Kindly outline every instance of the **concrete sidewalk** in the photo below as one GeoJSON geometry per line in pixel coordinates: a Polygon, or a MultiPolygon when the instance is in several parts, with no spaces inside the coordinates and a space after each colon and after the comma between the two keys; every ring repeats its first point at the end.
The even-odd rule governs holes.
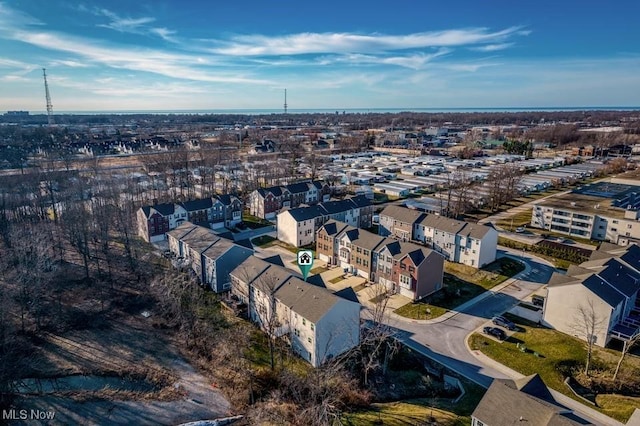
{"type": "Polygon", "coordinates": [[[532,207],[548,198],[558,196],[564,195],[570,192],[570,190],[549,195],[523,204],[519,206],[513,207],[507,210],[485,218],[478,221],[479,224],[485,224],[489,222],[495,223],[501,220],[509,218],[532,207]]]}

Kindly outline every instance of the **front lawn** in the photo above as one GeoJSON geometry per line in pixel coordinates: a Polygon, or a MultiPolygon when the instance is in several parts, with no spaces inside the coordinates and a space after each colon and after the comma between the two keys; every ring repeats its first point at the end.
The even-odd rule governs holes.
{"type": "Polygon", "coordinates": [[[468,301],[503,282],[524,269],[524,264],[508,257],[503,257],[481,269],[477,269],[470,266],[449,262],[445,263],[444,287],[441,291],[420,301],[407,304],[395,310],[395,314],[414,319],[431,319],[436,318],[468,301]]]}
{"type": "Polygon", "coordinates": [[[263,228],[263,227],[272,225],[272,223],[266,220],[252,215],[247,212],[243,212],[242,220],[248,228],[255,229],[263,228]]]}
{"type": "Polygon", "coordinates": [[[449,426],[461,426],[470,424],[470,417],[460,417],[453,413],[428,406],[422,400],[408,400],[388,403],[373,403],[367,410],[348,414],[341,420],[343,425],[351,426],[382,425],[400,426],[422,424],[433,424],[449,426]]]}
{"type": "Polygon", "coordinates": [[[467,265],[446,261],[445,264],[445,271],[457,277],[462,280],[478,285],[484,289],[488,290],[503,282],[514,275],[524,270],[524,266],[521,262],[509,257],[503,257],[480,269],[475,268],[467,265]]]}
{"type": "Polygon", "coordinates": [[[510,231],[514,231],[517,227],[521,227],[525,225],[529,225],[531,222],[532,212],[532,208],[528,208],[528,209],[506,218],[500,220],[496,222],[496,225],[502,228],[510,231]]]}
{"type": "Polygon", "coordinates": [[[256,246],[263,247],[267,247],[271,246],[273,242],[277,239],[273,237],[268,235],[263,235],[252,239],[252,243],[256,246]]]}
{"type": "Polygon", "coordinates": [[[431,319],[439,317],[448,311],[448,309],[425,302],[417,302],[413,303],[409,303],[395,310],[394,312],[399,315],[407,318],[418,319],[431,319]]]}
{"type": "MultiPolygon", "coordinates": [[[[538,373],[548,386],[570,397],[577,399],[563,382],[565,376],[579,374],[584,367],[586,356],[586,346],[582,341],[557,331],[545,328],[514,316],[510,316],[520,329],[502,343],[476,333],[470,337],[469,343],[472,350],[478,350],[495,360],[525,375],[538,373]],[[517,345],[527,347],[524,353],[517,345]]],[[[610,416],[625,422],[636,407],[640,409],[640,397],[626,397],[618,395],[608,394],[598,396],[596,400],[598,405],[597,409],[610,416]]],[[[595,348],[593,362],[594,369],[592,375],[611,376],[620,353],[609,349],[595,348]]],[[[623,366],[625,376],[632,377],[640,374],[640,357],[628,354],[623,366]]]]}

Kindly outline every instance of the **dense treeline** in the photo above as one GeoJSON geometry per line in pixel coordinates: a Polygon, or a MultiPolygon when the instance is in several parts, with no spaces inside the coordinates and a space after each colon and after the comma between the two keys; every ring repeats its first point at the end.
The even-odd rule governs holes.
{"type": "MultiPolygon", "coordinates": [[[[333,113],[298,113],[253,115],[237,114],[115,114],[83,115],[79,114],[59,115],[55,116],[56,123],[67,125],[86,124],[102,124],[119,125],[126,123],[175,125],[173,124],[204,123],[221,125],[230,124],[279,125],[336,125],[340,123],[368,125],[374,127],[392,126],[392,120],[395,128],[399,128],[429,125],[440,126],[446,123],[456,125],[527,125],[558,122],[582,122],[597,125],[604,123],[616,123],[630,118],[637,120],[639,112],[622,110],[544,111],[532,111],[516,112],[412,112],[388,113],[366,112],[353,113],[348,111],[333,113]]],[[[29,125],[47,125],[47,115],[33,115],[22,117],[0,115],[0,123],[19,123],[29,125]]]]}

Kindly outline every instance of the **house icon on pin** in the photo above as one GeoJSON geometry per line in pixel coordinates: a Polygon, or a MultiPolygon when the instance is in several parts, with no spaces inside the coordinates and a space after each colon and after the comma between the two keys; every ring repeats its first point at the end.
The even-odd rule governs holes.
{"type": "Polygon", "coordinates": [[[312,263],[312,259],[311,255],[307,252],[304,252],[299,255],[298,260],[299,265],[309,265],[312,263]]]}

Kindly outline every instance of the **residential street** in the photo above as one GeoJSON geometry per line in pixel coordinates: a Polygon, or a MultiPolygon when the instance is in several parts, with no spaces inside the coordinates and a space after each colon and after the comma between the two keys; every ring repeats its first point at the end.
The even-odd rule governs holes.
{"type": "MultiPolygon", "coordinates": [[[[474,354],[467,346],[467,337],[482,326],[494,316],[505,312],[545,284],[555,269],[545,260],[527,253],[523,257],[522,252],[500,247],[500,254],[522,259],[526,262],[526,269],[491,292],[481,295],[462,306],[459,312],[445,314],[443,319],[427,320],[410,320],[393,314],[387,323],[397,329],[401,341],[411,348],[439,362],[484,387],[488,387],[494,378],[518,378],[523,376],[480,354],[474,354]]],[[[580,403],[554,391],[558,400],[596,425],[619,425],[620,423],[603,415],[580,403]]]]}
{"type": "MultiPolygon", "coordinates": [[[[465,342],[467,335],[480,327],[494,316],[503,313],[546,283],[554,270],[546,261],[526,254],[524,259],[528,266],[524,271],[504,283],[505,287],[496,292],[488,292],[462,306],[459,312],[453,312],[435,320],[412,320],[393,315],[389,320],[389,324],[400,330],[401,340],[409,346],[445,364],[471,380],[483,386],[488,386],[494,377],[505,377],[505,375],[496,370],[484,367],[468,350],[465,342]]],[[[521,258],[520,252],[502,248],[500,255],[509,255],[515,258],[521,258]]]]}

